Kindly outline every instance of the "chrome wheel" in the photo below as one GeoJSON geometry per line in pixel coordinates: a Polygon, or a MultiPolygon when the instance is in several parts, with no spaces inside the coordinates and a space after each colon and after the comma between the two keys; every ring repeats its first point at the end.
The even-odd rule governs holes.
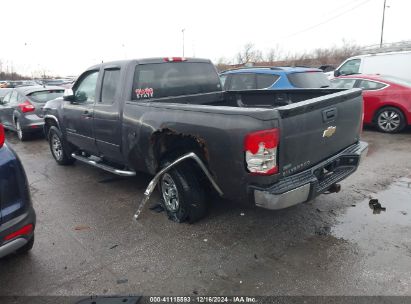
{"type": "Polygon", "coordinates": [[[23,138],[23,132],[21,128],[21,126],[19,122],[20,121],[16,121],[16,128],[18,137],[21,141],[23,138]]]}
{"type": "Polygon", "coordinates": [[[57,160],[62,160],[63,152],[62,145],[59,137],[55,134],[53,134],[51,139],[52,143],[52,151],[54,155],[57,160]]]}
{"type": "Polygon", "coordinates": [[[161,181],[161,188],[163,197],[166,207],[169,211],[174,212],[178,210],[179,206],[179,197],[177,187],[174,181],[171,176],[167,173],[165,173],[162,178],[161,181]]]}
{"type": "Polygon", "coordinates": [[[401,118],[399,114],[395,111],[391,110],[385,110],[379,114],[377,122],[380,129],[381,129],[386,132],[392,132],[398,129],[401,123],[401,118]]]}

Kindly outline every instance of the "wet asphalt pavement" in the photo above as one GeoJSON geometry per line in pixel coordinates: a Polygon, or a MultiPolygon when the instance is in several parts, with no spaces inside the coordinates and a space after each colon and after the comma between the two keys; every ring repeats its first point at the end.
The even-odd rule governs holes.
{"type": "Polygon", "coordinates": [[[151,211],[148,207],[159,201],[159,195],[155,193],[141,215],[139,222],[133,222],[132,217],[151,177],[145,175],[124,179],[78,162],[72,167],[57,166],[49,151],[47,142],[40,137],[21,144],[13,133],[7,133],[9,144],[17,151],[26,169],[37,214],[36,241],[32,252],[25,256],[12,256],[0,261],[0,295],[88,295],[93,294],[202,295],[411,295],[411,130],[392,136],[367,129],[362,138],[370,144],[369,155],[357,172],[342,183],[342,190],[339,194],[323,195],[309,203],[278,211],[242,207],[230,201],[213,200],[209,216],[195,225],[172,223],[164,214],[151,211]],[[368,204],[370,198],[377,198],[386,211],[375,214],[368,204]]]}

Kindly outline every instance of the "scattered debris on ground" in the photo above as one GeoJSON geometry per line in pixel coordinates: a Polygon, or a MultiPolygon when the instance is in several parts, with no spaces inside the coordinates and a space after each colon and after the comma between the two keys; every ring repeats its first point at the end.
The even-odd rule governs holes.
{"type": "Polygon", "coordinates": [[[381,211],[386,211],[386,208],[381,205],[378,200],[379,199],[370,199],[369,204],[370,208],[373,210],[373,214],[380,214],[381,211]]]}
{"type": "Polygon", "coordinates": [[[74,226],[74,230],[78,231],[87,230],[91,229],[91,227],[86,225],[79,225],[75,227],[74,226]]]}
{"type": "Polygon", "coordinates": [[[117,284],[124,284],[128,282],[128,279],[119,279],[118,281],[117,279],[117,284]]]}

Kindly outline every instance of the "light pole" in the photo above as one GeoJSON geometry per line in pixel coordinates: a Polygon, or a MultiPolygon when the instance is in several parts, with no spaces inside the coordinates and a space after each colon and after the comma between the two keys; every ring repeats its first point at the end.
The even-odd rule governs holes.
{"type": "Polygon", "coordinates": [[[182,29],[182,55],[184,58],[184,52],[185,54],[184,49],[185,44],[184,39],[185,29],[182,29]]]}
{"type": "Polygon", "coordinates": [[[380,48],[382,48],[383,40],[384,25],[385,19],[385,10],[387,6],[386,5],[386,0],[384,0],[383,14],[382,19],[381,35],[380,44],[380,48]]]}

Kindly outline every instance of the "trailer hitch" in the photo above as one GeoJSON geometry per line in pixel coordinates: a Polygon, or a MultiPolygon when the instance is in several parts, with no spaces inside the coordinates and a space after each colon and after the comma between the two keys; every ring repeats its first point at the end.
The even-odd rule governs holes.
{"type": "Polygon", "coordinates": [[[224,195],[222,191],[215,181],[210,173],[207,168],[202,161],[194,152],[190,152],[178,158],[174,161],[159,171],[150,182],[147,187],[144,193],[144,196],[140,203],[137,210],[134,215],[134,219],[137,220],[145,205],[149,199],[160,179],[162,175],[168,171],[173,167],[183,161],[189,159],[193,159],[199,166],[210,182],[214,188],[219,194],[220,196],[224,195]]]}

